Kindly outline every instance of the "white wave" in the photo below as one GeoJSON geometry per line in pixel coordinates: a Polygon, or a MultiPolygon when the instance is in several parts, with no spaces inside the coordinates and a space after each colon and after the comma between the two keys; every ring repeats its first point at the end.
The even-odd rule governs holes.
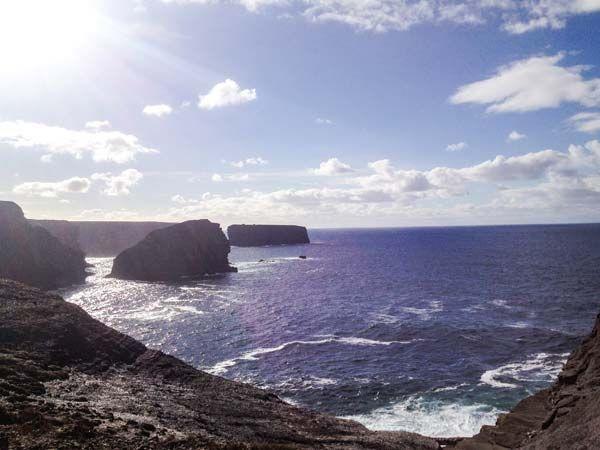
{"type": "Polygon", "coordinates": [[[202,315],[206,314],[205,312],[196,308],[192,306],[175,306],[175,308],[181,311],[190,313],[198,315],[202,315]]]}
{"type": "Polygon", "coordinates": [[[457,390],[462,387],[468,386],[468,384],[466,383],[460,383],[462,384],[450,386],[437,388],[433,389],[432,392],[444,392],[453,391],[457,390]]]}
{"type": "Polygon", "coordinates": [[[400,308],[403,312],[416,315],[423,320],[427,320],[431,319],[432,315],[439,312],[443,311],[444,309],[441,301],[431,301],[428,308],[406,307],[402,307],[400,308]]]}
{"type": "Polygon", "coordinates": [[[506,300],[500,299],[493,299],[491,303],[496,306],[501,308],[512,309],[512,306],[508,305],[508,303],[506,300]]]}
{"type": "Polygon", "coordinates": [[[466,405],[458,403],[450,403],[438,401],[426,401],[420,397],[412,396],[404,400],[389,406],[376,409],[367,414],[347,416],[343,418],[358,421],[370,429],[375,430],[396,431],[400,430],[413,432],[435,437],[471,436],[479,432],[481,426],[495,423],[496,418],[503,411],[481,404],[466,405]]]}
{"type": "Polygon", "coordinates": [[[238,362],[245,361],[255,361],[262,355],[277,352],[293,345],[319,345],[331,343],[336,343],[359,346],[388,346],[394,344],[408,344],[414,341],[379,341],[370,339],[354,337],[337,337],[333,336],[318,340],[308,341],[302,341],[300,340],[287,342],[275,347],[265,348],[259,348],[245,353],[241,356],[220,362],[211,367],[204,369],[208,372],[215,375],[221,375],[227,372],[229,368],[235,366],[238,362]]]}
{"type": "Polygon", "coordinates": [[[518,388],[523,382],[534,381],[552,381],[559,373],[569,353],[559,354],[554,354],[540,353],[535,355],[530,356],[530,358],[523,362],[510,363],[485,372],[481,375],[480,382],[496,388],[518,388]]]}

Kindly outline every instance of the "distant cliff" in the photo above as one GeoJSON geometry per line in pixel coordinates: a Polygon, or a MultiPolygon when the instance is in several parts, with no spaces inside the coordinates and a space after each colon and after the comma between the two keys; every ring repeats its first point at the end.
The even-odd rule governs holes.
{"type": "Polygon", "coordinates": [[[152,231],[172,225],[171,223],[157,222],[123,222],[79,221],[41,220],[31,220],[32,223],[43,227],[67,245],[80,249],[88,256],[101,257],[116,256],[124,250],[136,244],[146,237],[152,231]]]}
{"type": "Polygon", "coordinates": [[[396,432],[371,432],[358,423],[299,408],[286,403],[267,391],[207,374],[159,351],[147,349],[143,344],[93,319],[81,308],[62,299],[16,283],[0,279],[0,448],[29,449],[68,448],[133,450],[138,449],[252,449],[256,450],[317,449],[398,449],[433,450],[439,447],[436,441],[412,433],[396,432]]]}
{"type": "Polygon", "coordinates": [[[181,223],[151,232],[147,237],[137,244],[121,253],[115,258],[110,276],[122,279],[148,281],[176,281],[181,279],[199,277],[203,275],[237,271],[229,265],[228,256],[231,247],[219,225],[206,220],[195,220],[181,223]]]}
{"type": "Polygon", "coordinates": [[[306,227],[291,225],[232,225],[228,227],[227,232],[231,245],[235,246],[244,247],[274,245],[297,244],[306,244],[310,242],[306,227]]]}
{"type": "Polygon", "coordinates": [[[43,228],[33,225],[27,221],[20,207],[15,203],[1,201],[0,206],[0,278],[7,278],[45,289],[53,289],[83,282],[86,276],[86,266],[84,255],[81,251],[63,244],[60,240],[43,228]]]}

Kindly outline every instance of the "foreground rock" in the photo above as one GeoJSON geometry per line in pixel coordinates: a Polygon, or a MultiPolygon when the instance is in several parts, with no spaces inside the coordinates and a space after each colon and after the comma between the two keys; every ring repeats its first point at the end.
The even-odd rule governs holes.
{"type": "Polygon", "coordinates": [[[25,217],[20,207],[15,203],[2,201],[0,205],[0,277],[20,281],[44,289],[54,289],[85,281],[87,264],[81,251],[67,246],[43,228],[31,225],[25,217]]]}
{"type": "Polygon", "coordinates": [[[129,280],[152,281],[176,281],[188,278],[196,278],[208,274],[232,272],[237,270],[229,265],[228,257],[230,246],[219,225],[206,220],[194,220],[185,222],[154,231],[136,245],[124,251],[115,258],[110,276],[116,278],[129,280]]]}
{"type": "Polygon", "coordinates": [[[146,348],[140,343],[94,320],[80,308],[61,299],[17,283],[0,280],[0,437],[0,442],[8,442],[9,448],[168,449],[226,448],[231,449],[437,449],[439,445],[433,440],[413,434],[398,432],[372,432],[357,423],[292,407],[268,392],[201,372],[170,356],[146,348]]]}
{"type": "Polygon", "coordinates": [[[231,245],[242,247],[277,245],[308,244],[310,241],[306,227],[291,225],[232,225],[228,227],[227,232],[231,245]]]}
{"type": "Polygon", "coordinates": [[[29,220],[34,224],[44,228],[67,245],[83,251],[87,256],[96,257],[113,257],[144,239],[150,232],[173,225],[172,223],[158,222],[119,222],[85,221],[36,220],[29,220]]]}
{"type": "Polygon", "coordinates": [[[565,366],[553,386],[523,400],[509,413],[500,417],[495,426],[484,426],[479,434],[470,439],[463,440],[455,448],[466,450],[497,450],[510,448],[529,449],[600,449],[600,315],[591,334],[570,356],[565,366]]]}

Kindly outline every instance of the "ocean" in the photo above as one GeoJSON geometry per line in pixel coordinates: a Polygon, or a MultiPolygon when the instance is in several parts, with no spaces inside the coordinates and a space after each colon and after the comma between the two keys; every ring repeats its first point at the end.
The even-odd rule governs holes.
{"type": "Polygon", "coordinates": [[[79,305],[102,322],[210,373],[268,389],[291,403],[359,421],[370,428],[380,430],[406,430],[434,436],[465,436],[475,434],[483,424],[491,424],[521,399],[549,385],[576,344],[589,333],[600,308],[600,225],[571,225],[379,229],[310,230],[312,244],[255,248],[232,248],[230,259],[240,272],[177,284],[131,282],[104,278],[111,270],[111,258],[90,258],[94,273],[85,284],[62,292],[67,300],[79,305]]]}

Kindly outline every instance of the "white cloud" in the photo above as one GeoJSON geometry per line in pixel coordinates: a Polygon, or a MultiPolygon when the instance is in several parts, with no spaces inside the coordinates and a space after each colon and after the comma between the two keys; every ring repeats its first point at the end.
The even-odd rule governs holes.
{"type": "Polygon", "coordinates": [[[392,30],[404,31],[420,24],[448,22],[461,25],[473,26],[483,24],[489,21],[499,21],[503,30],[513,34],[521,34],[533,30],[545,28],[556,29],[563,28],[570,17],[600,11],[600,0],[464,0],[453,2],[445,0],[253,0],[161,0],[165,3],[189,4],[226,3],[236,3],[255,13],[269,6],[280,6],[278,14],[293,15],[299,14],[311,22],[325,23],[330,22],[342,23],[357,29],[375,32],[384,32],[392,30]]]}
{"type": "Polygon", "coordinates": [[[557,64],[565,58],[565,53],[559,53],[553,56],[537,56],[517,61],[505,66],[500,67],[495,75],[487,79],[462,86],[449,100],[455,104],[464,104],[469,103],[489,105],[486,111],[496,113],[533,111],[548,108],[555,108],[564,103],[576,103],[589,107],[600,105],[600,78],[584,79],[582,73],[588,68],[584,66],[576,66],[564,67],[557,64]]]}
{"type": "Polygon", "coordinates": [[[145,106],[143,110],[143,114],[150,116],[159,117],[159,118],[164,116],[169,115],[173,112],[173,108],[169,105],[165,104],[157,104],[153,105],[149,105],[145,106]]]}
{"type": "Polygon", "coordinates": [[[317,175],[330,176],[343,174],[353,172],[353,170],[351,166],[341,161],[337,158],[331,158],[326,161],[321,162],[319,168],[313,169],[313,173],[317,175]]]}
{"type": "Polygon", "coordinates": [[[509,142],[513,142],[521,140],[526,138],[526,134],[522,134],[515,130],[512,130],[507,137],[507,141],[509,142]]]}
{"type": "Polygon", "coordinates": [[[217,108],[228,106],[237,105],[253,101],[257,99],[256,89],[246,89],[242,90],[238,84],[233,79],[227,79],[224,81],[217,84],[210,90],[208,94],[199,96],[199,100],[198,107],[202,109],[211,110],[217,108]]]}
{"type": "Polygon", "coordinates": [[[44,163],[51,163],[53,160],[53,154],[45,154],[40,157],[40,161],[44,163]]]}
{"type": "Polygon", "coordinates": [[[137,211],[133,211],[125,209],[111,210],[106,210],[98,208],[90,209],[83,210],[72,218],[75,220],[98,221],[122,221],[141,220],[142,218],[137,211]]]}
{"type": "Polygon", "coordinates": [[[5,144],[18,149],[29,148],[40,150],[47,154],[68,154],[80,160],[85,154],[90,154],[95,162],[102,162],[126,163],[135,159],[138,154],[158,153],[157,150],[141,145],[137,137],[117,131],[89,131],[85,130],[79,131],[37,123],[21,121],[0,122],[0,144],[5,144]]]}
{"type": "Polygon", "coordinates": [[[57,198],[60,194],[87,193],[91,185],[89,178],[75,177],[58,182],[27,182],[18,185],[13,188],[13,192],[18,195],[22,195],[30,197],[57,198]]]}
{"type": "Polygon", "coordinates": [[[98,121],[90,121],[85,124],[85,128],[88,129],[94,130],[98,130],[106,128],[110,128],[111,125],[109,121],[103,120],[105,121],[101,121],[97,120],[98,121]]]}
{"type": "Polygon", "coordinates": [[[446,151],[453,152],[460,151],[465,149],[468,148],[468,144],[465,142],[458,142],[460,143],[450,144],[446,147],[446,151]]]}
{"type": "Polygon", "coordinates": [[[213,174],[211,178],[213,182],[222,182],[226,181],[233,182],[250,181],[250,175],[248,174],[229,174],[225,175],[217,174],[213,174]]]}
{"type": "Polygon", "coordinates": [[[583,112],[574,115],[567,120],[579,131],[589,133],[595,133],[600,131],[600,112],[583,112]]]}
{"type": "Polygon", "coordinates": [[[333,121],[329,119],[325,118],[316,118],[314,122],[320,125],[333,125],[333,121]]]}
{"type": "Polygon", "coordinates": [[[242,168],[246,166],[261,166],[266,165],[270,162],[260,157],[251,157],[244,160],[230,162],[229,164],[233,167],[240,168],[242,168]]]}
{"type": "Polygon", "coordinates": [[[91,176],[91,179],[95,181],[100,181],[105,184],[105,188],[102,192],[109,196],[114,196],[129,195],[131,192],[131,188],[138,184],[143,178],[143,174],[135,169],[128,169],[118,174],[114,175],[111,173],[96,173],[91,176]]]}

